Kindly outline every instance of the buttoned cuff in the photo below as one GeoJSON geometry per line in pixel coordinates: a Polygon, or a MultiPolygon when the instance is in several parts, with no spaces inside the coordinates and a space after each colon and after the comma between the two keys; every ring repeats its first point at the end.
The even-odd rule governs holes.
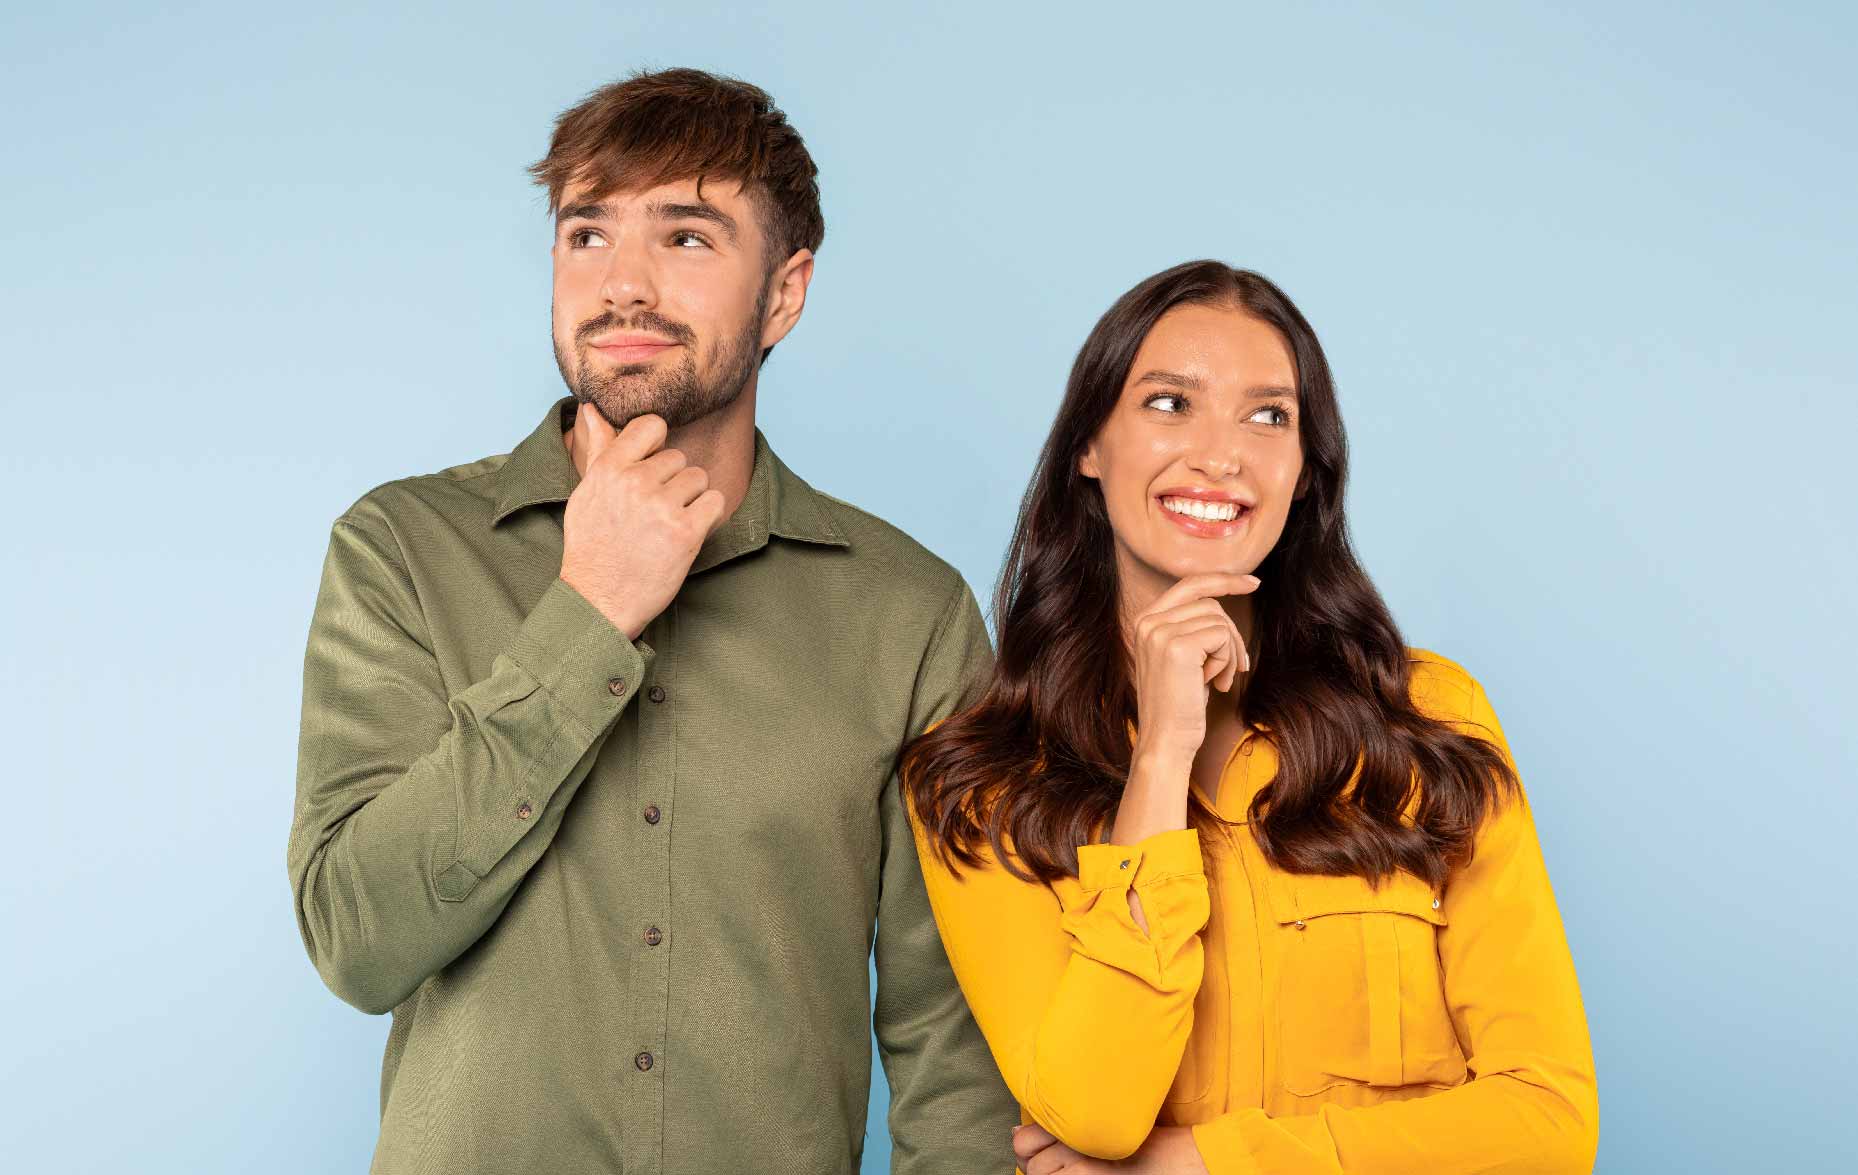
{"type": "Polygon", "coordinates": [[[1128,973],[1160,992],[1197,989],[1203,969],[1203,954],[1198,937],[1210,914],[1210,900],[1197,830],[1191,828],[1161,832],[1132,845],[1098,844],[1078,848],[1078,885],[1059,890],[1062,908],[1061,927],[1073,938],[1075,950],[1101,963],[1128,973]],[[1147,931],[1136,924],[1127,899],[1132,888],[1140,899],[1147,931]]]}
{"type": "Polygon", "coordinates": [[[1180,876],[1204,875],[1204,866],[1197,829],[1186,828],[1156,833],[1133,845],[1099,844],[1081,846],[1078,850],[1079,884],[1085,891],[1143,886],[1180,876]]]}
{"type": "Polygon", "coordinates": [[[593,736],[606,728],[638,692],[654,652],[647,643],[630,641],[601,611],[559,576],[547,588],[520,627],[508,654],[524,671],[537,680],[563,710],[593,736]]]}

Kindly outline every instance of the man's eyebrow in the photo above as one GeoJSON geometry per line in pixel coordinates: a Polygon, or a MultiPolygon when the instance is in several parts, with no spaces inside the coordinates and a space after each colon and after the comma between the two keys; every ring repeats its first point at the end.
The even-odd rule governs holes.
{"type": "Polygon", "coordinates": [[[662,220],[679,220],[692,219],[704,221],[715,225],[732,244],[738,239],[738,228],[734,219],[715,206],[707,202],[685,203],[657,201],[647,207],[646,212],[652,218],[662,220]]]}
{"type": "Polygon", "coordinates": [[[558,223],[576,219],[597,220],[611,219],[612,210],[609,204],[601,202],[584,202],[561,208],[556,217],[558,223]]]}
{"type": "MultiPolygon", "coordinates": [[[[1144,373],[1136,383],[1156,383],[1188,390],[1201,390],[1204,385],[1197,376],[1160,369],[1154,369],[1144,373]]],[[[1277,397],[1297,398],[1297,391],[1292,387],[1272,384],[1254,386],[1246,390],[1245,395],[1251,399],[1277,397]]]]}

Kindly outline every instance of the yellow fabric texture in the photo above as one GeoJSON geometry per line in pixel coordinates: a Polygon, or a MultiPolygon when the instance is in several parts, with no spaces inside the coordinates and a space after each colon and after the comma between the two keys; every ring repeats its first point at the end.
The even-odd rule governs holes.
{"type": "MultiPolygon", "coordinates": [[[[1215,810],[1240,826],[1204,838],[1193,829],[1165,831],[1132,845],[1096,844],[1079,848],[1079,874],[1050,886],[1015,879],[987,854],[982,868],[950,871],[915,828],[931,906],[961,986],[1022,1113],[1080,1152],[1104,1158],[1128,1156],[1159,1125],[1189,1125],[1211,1175],[1535,1173],[1591,1171],[1597,1144],[1598,1108],[1592,1053],[1577,980],[1527,802],[1507,801],[1480,829],[1473,856],[1440,890],[1405,872],[1375,888],[1361,878],[1289,874],[1267,863],[1244,822],[1249,801],[1277,769],[1268,737],[1246,737],[1225,766],[1215,810]],[[1139,929],[1127,905],[1130,886],[1139,896],[1149,931],[1139,929]]],[[[1427,650],[1412,649],[1412,697],[1423,711],[1510,750],[1484,689],[1459,665],[1427,650]]]]}

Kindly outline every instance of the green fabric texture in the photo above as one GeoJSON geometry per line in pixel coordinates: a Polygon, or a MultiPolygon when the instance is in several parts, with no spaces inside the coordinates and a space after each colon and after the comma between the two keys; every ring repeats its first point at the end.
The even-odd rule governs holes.
{"type": "Polygon", "coordinates": [[[358,1009],[393,1015],[381,1076],[376,1172],[832,1173],[857,1171],[863,1148],[873,1022],[890,1085],[894,1173],[1010,1171],[1009,1132],[1020,1117],[954,980],[932,918],[893,768],[904,743],[973,697],[992,657],[976,599],[956,571],[892,526],[809,487],[774,455],[760,431],[746,500],[704,544],[675,600],[633,643],[560,577],[563,504],[580,478],[561,441],[576,405],[564,396],[512,452],[369,490],[333,524],[306,648],[296,799],[287,857],[302,941],[328,987],[358,1009]],[[874,1022],[866,961],[874,954],[878,976],[874,1022]]]}

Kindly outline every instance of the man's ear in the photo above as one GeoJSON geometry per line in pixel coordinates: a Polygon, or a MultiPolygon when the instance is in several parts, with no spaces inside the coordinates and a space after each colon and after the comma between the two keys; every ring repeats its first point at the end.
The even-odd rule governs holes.
{"type": "Polygon", "coordinates": [[[765,351],[779,342],[790,332],[801,316],[814,267],[814,255],[811,250],[801,249],[781,263],[769,279],[771,287],[761,332],[760,347],[765,351]]]}

